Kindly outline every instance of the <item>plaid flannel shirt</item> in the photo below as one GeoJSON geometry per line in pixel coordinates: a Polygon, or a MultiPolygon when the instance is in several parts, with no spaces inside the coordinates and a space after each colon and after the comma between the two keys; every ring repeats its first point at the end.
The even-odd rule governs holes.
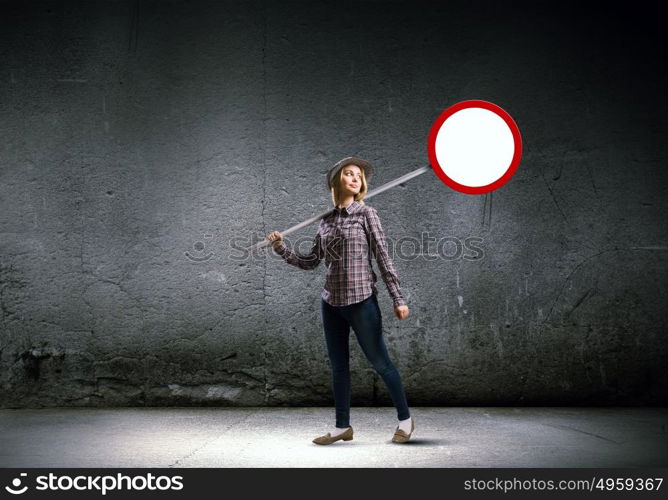
{"type": "Polygon", "coordinates": [[[321,296],[326,302],[334,306],[344,306],[359,302],[378,292],[376,286],[377,278],[372,266],[371,255],[375,258],[384,281],[392,298],[394,307],[406,304],[401,292],[399,280],[387,247],[385,236],[376,210],[372,207],[354,201],[342,209],[335,208],[320,221],[320,225],[310,252],[303,254],[289,248],[282,242],[273,250],[288,263],[305,270],[314,270],[324,257],[327,271],[325,285],[321,296]]]}

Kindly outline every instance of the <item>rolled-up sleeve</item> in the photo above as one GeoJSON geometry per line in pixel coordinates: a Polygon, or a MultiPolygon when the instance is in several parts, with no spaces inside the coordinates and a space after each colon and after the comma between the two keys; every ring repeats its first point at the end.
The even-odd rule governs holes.
{"type": "Polygon", "coordinates": [[[306,254],[302,254],[290,248],[282,241],[276,248],[271,248],[289,264],[305,270],[311,270],[316,268],[324,257],[324,253],[320,233],[318,232],[315,237],[313,245],[310,251],[306,254]]]}
{"type": "Polygon", "coordinates": [[[389,254],[385,237],[379,218],[375,209],[371,207],[368,207],[365,220],[367,232],[372,253],[377,262],[383,279],[393,300],[394,307],[407,304],[401,292],[399,280],[391,258],[389,254]]]}

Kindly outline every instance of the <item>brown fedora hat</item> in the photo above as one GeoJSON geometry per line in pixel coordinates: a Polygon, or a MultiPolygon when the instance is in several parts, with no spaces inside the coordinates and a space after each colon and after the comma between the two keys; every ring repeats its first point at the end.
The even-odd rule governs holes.
{"type": "Polygon", "coordinates": [[[329,171],[327,175],[327,182],[328,190],[332,190],[332,183],[342,168],[349,165],[353,164],[363,169],[365,177],[367,181],[373,176],[374,168],[369,162],[353,156],[344,158],[335,164],[329,171]]]}

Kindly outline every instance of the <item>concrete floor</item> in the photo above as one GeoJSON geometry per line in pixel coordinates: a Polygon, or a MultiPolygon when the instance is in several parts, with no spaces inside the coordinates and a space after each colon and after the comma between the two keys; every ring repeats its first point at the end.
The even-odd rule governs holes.
{"type": "Polygon", "coordinates": [[[395,467],[405,465],[412,467],[664,467],[668,465],[668,408],[479,407],[431,408],[411,408],[417,426],[411,442],[404,445],[391,443],[390,439],[396,423],[394,408],[353,408],[351,423],[355,431],[354,440],[326,446],[313,445],[310,440],[326,431],[333,422],[333,408],[152,408],[0,410],[0,467],[395,467]]]}

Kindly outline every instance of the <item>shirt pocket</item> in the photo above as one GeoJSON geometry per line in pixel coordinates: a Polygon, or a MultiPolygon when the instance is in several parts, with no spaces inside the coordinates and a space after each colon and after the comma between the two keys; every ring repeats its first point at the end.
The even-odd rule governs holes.
{"type": "Polygon", "coordinates": [[[361,221],[345,221],[340,227],[341,235],[344,241],[347,255],[349,259],[360,260],[366,260],[368,257],[368,247],[366,233],[362,224],[361,221]]]}
{"type": "Polygon", "coordinates": [[[337,257],[342,253],[341,246],[341,237],[333,226],[328,226],[320,228],[319,233],[321,240],[321,246],[329,260],[337,260],[337,257]]]}
{"type": "Polygon", "coordinates": [[[325,227],[320,227],[318,231],[318,235],[320,236],[322,243],[326,244],[328,240],[332,233],[332,231],[331,227],[327,226],[325,227]]]}

